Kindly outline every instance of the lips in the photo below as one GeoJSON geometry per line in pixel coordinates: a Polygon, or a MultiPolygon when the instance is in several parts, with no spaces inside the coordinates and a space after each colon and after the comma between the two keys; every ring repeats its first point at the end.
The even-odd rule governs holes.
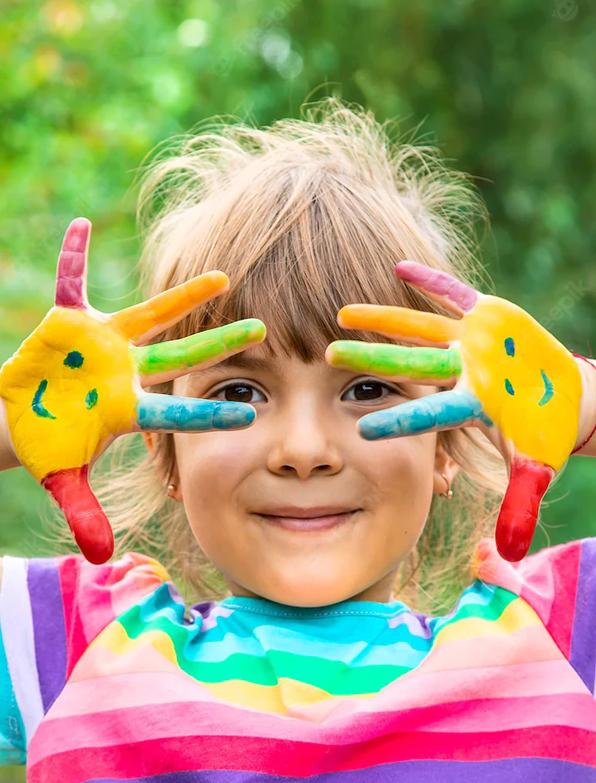
{"type": "Polygon", "coordinates": [[[321,506],[305,508],[292,506],[290,507],[277,507],[259,511],[258,515],[270,524],[290,530],[303,532],[324,530],[335,527],[352,519],[361,509],[347,508],[343,506],[321,506]]]}
{"type": "Polygon", "coordinates": [[[357,510],[355,507],[341,506],[324,506],[302,507],[295,506],[269,507],[259,510],[257,513],[263,516],[273,516],[305,519],[329,516],[347,513],[357,510]]]}

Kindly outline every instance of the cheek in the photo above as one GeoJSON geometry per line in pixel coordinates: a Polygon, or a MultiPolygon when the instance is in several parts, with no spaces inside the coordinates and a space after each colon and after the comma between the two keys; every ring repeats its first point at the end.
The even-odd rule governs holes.
{"type": "Polygon", "coordinates": [[[254,446],[246,436],[245,431],[228,431],[185,434],[174,434],[174,440],[178,472],[186,510],[192,521],[194,513],[206,510],[220,509],[234,499],[238,487],[244,479],[254,468],[256,454],[254,446]]]}
{"type": "Polygon", "coordinates": [[[389,498],[399,496],[402,504],[406,497],[411,499],[417,496],[424,498],[432,490],[434,461],[436,445],[436,433],[429,433],[413,437],[397,438],[371,442],[360,439],[359,445],[352,451],[359,470],[378,491],[389,498]]]}

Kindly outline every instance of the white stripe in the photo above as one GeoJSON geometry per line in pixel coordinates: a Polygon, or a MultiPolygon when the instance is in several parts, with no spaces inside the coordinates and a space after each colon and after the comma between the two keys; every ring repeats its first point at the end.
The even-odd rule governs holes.
{"type": "Polygon", "coordinates": [[[43,709],[36,663],[32,615],[27,584],[27,559],[5,555],[2,559],[3,563],[2,587],[0,593],[0,622],[10,676],[17,701],[24,723],[28,745],[43,716],[43,709]]]}

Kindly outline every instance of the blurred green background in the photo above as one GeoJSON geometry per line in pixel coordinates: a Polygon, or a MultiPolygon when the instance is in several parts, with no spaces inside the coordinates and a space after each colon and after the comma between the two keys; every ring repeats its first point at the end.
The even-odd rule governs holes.
{"type": "MultiPolygon", "coordinates": [[[[261,124],[298,113],[301,102],[335,94],[373,110],[379,119],[402,118],[404,130],[418,128],[424,142],[438,145],[452,166],[474,175],[491,214],[491,227],[483,242],[484,258],[498,293],[527,309],[571,349],[593,357],[596,332],[596,278],[595,251],[596,155],[593,103],[596,87],[596,9],[585,0],[452,0],[448,2],[378,0],[100,0],[3,0],[0,30],[0,96],[2,108],[0,174],[0,362],[9,356],[52,304],[55,266],[63,231],[74,216],[86,215],[94,224],[88,284],[91,305],[110,312],[137,301],[135,265],[140,247],[134,221],[135,192],[131,182],[139,165],[156,144],[214,114],[234,115],[261,124]]],[[[596,533],[596,467],[589,458],[572,458],[559,482],[551,490],[532,549],[596,533]]],[[[0,474],[0,552],[31,555],[52,554],[35,535],[48,503],[44,492],[22,468],[0,474]]],[[[21,773],[8,768],[0,781],[22,780],[21,773]]]]}

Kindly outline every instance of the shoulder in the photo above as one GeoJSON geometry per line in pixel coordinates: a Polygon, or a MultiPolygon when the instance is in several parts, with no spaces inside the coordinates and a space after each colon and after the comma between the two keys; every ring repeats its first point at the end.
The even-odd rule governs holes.
{"type": "Polygon", "coordinates": [[[3,556],[3,582],[0,594],[0,621],[3,634],[26,636],[30,644],[40,646],[40,640],[48,639],[63,650],[67,660],[67,674],[71,670],[82,652],[104,627],[133,605],[140,602],[170,579],[169,574],[160,562],[139,552],[130,551],[115,560],[99,565],[89,563],[80,553],[44,558],[27,558],[3,556]]]}
{"type": "Polygon", "coordinates": [[[596,537],[589,537],[545,548],[527,556],[518,562],[509,562],[499,555],[493,538],[483,538],[477,543],[472,560],[471,567],[472,575],[485,582],[503,587],[524,598],[530,598],[532,604],[537,604],[543,613],[555,601],[573,600],[578,590],[589,587],[596,577],[596,537]]]}
{"type": "MultiPolygon", "coordinates": [[[[153,594],[166,582],[170,581],[168,573],[158,560],[131,550],[113,561],[100,565],[90,564],[80,553],[44,558],[29,558],[7,555],[3,557],[3,580],[0,595],[0,637],[5,657],[4,664],[0,659],[0,682],[9,683],[25,727],[25,734],[28,740],[61,691],[80,658],[97,636],[118,617],[153,594]]],[[[0,725],[0,748],[3,729],[0,725]]],[[[0,708],[0,724],[3,716],[0,708]]]]}
{"type": "Polygon", "coordinates": [[[499,586],[510,591],[525,601],[533,608],[561,651],[572,664],[594,694],[594,674],[596,667],[596,618],[594,612],[596,601],[596,537],[588,537],[539,550],[516,563],[509,562],[500,557],[493,538],[482,538],[475,548],[471,566],[473,576],[487,583],[499,586]]]}

